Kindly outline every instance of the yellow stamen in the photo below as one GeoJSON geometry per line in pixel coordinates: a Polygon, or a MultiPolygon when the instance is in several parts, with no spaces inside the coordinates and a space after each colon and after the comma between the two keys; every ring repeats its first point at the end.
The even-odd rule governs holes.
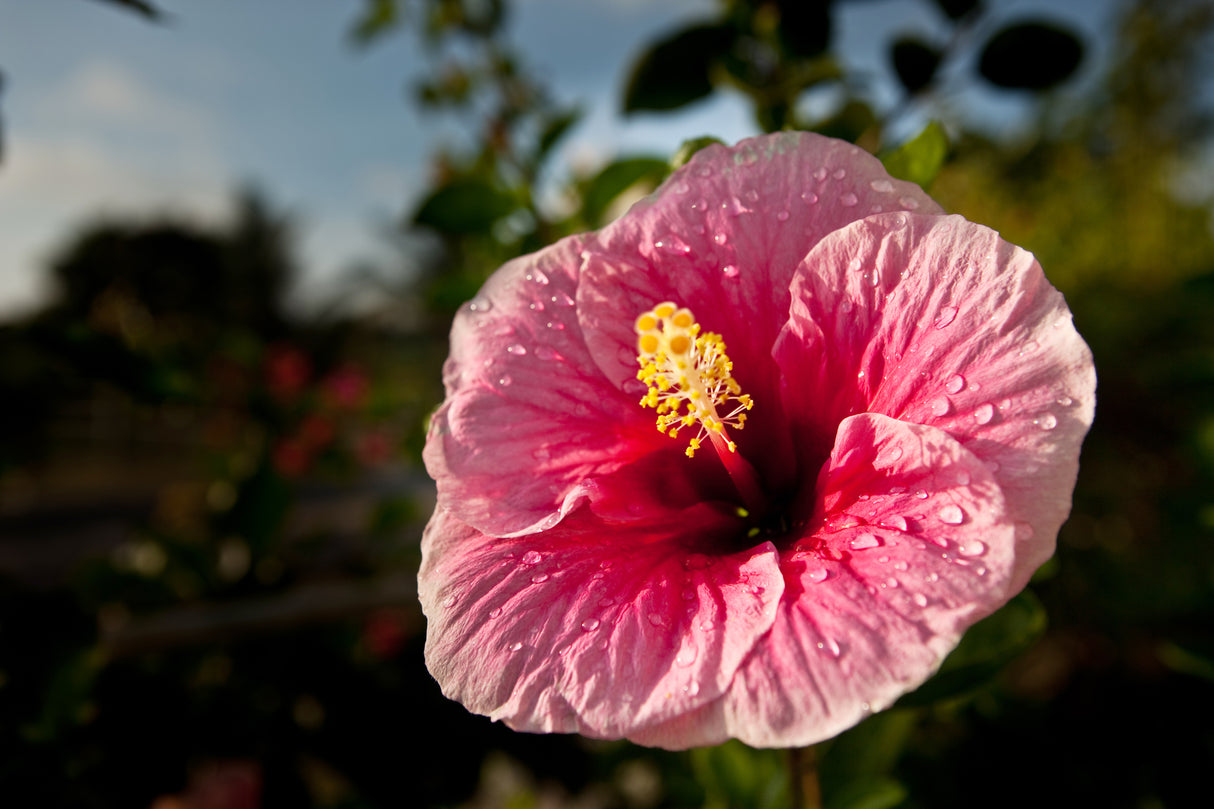
{"type": "Polygon", "coordinates": [[[729,453],[736,453],[736,444],[726,437],[725,428],[742,429],[753,403],[731,376],[732,364],[725,352],[725,345],[720,335],[709,332],[703,334],[691,311],[672,302],[664,302],[637,317],[635,326],[638,337],[638,359],[641,369],[636,376],[649,387],[640,404],[657,410],[656,429],[673,437],[683,428],[699,423],[699,433],[690,440],[686,453],[691,458],[707,437],[719,447],[723,444],[729,453]]]}

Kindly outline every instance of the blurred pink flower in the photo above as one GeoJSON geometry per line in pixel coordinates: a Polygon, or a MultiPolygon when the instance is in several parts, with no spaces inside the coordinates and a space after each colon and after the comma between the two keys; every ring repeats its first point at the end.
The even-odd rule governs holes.
{"type": "Polygon", "coordinates": [[[754,746],[801,746],[832,736],[923,683],[970,625],[1007,601],[1053,551],[1057,530],[1068,514],[1081,441],[1093,418],[1095,381],[1092,362],[1061,295],[1048,284],[1034,258],[987,229],[942,212],[918,187],[888,177],[878,161],[850,144],[807,134],[785,133],[705,149],[620,219],[597,233],[572,237],[503,266],[455,319],[445,377],[447,398],[433,419],[424,457],[438,484],[438,506],[424,536],[419,591],[428,622],[427,663],[448,697],[519,730],[569,732],[681,749],[736,738],[754,746]],[[684,418],[666,418],[659,433],[649,406],[673,403],[684,418]],[[668,398],[698,386],[700,397],[668,398]]]}

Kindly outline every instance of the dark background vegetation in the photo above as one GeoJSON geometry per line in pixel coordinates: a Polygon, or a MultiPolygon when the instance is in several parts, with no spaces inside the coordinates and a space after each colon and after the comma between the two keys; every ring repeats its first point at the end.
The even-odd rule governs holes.
{"type": "MultiPolygon", "coordinates": [[[[574,738],[512,734],[442,699],[420,660],[425,625],[415,599],[419,535],[434,498],[419,461],[426,414],[438,403],[447,327],[456,308],[506,259],[608,221],[626,195],[661,182],[673,155],[631,155],[569,182],[559,214],[537,203],[537,187],[579,111],[556,101],[505,36],[506,0],[371,0],[352,8],[354,38],[365,47],[386,36],[418,36],[432,47],[433,69],[415,97],[423,115],[462,111],[475,129],[475,149],[435,154],[430,191],[402,223],[427,270],[414,279],[386,279],[394,294],[372,314],[300,317],[283,306],[295,270],[296,225],[255,190],[240,191],[240,216],[225,230],[167,220],[107,221],[68,235],[47,268],[56,293],[45,309],[0,330],[0,805],[104,807],[780,807],[789,799],[782,754],[730,745],[680,755],[574,738]]],[[[1044,18],[984,27],[991,0],[936,0],[922,5],[953,30],[943,42],[899,38],[886,46],[904,98],[882,109],[832,50],[831,17],[846,0],[721,0],[712,17],[644,46],[627,67],[620,100],[627,113],[672,111],[722,92],[749,99],[756,131],[798,127],[849,139],[885,157],[893,172],[925,182],[941,203],[1036,253],[1095,353],[1100,380],[1097,420],[1085,446],[1074,511],[1052,560],[1022,597],[974,631],[936,681],[818,750],[827,808],[1086,806],[1152,808],[1209,806],[1208,768],[1214,760],[1214,256],[1210,199],[1177,194],[1186,176],[1211,168],[1210,53],[1214,6],[1206,0],[1125,0],[1113,38],[1099,44],[1044,18]],[[1013,132],[978,128],[956,105],[958,85],[1035,99],[1013,132]],[[1071,79],[1098,44],[1108,52],[1105,72],[1079,92],[1071,79]],[[899,152],[897,141],[929,119],[938,121],[899,152]]],[[[156,23],[155,3],[113,2],[156,23]]]]}

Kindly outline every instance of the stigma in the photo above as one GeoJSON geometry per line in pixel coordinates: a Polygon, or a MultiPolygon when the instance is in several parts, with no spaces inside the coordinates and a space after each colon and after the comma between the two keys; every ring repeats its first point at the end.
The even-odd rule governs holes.
{"type": "Polygon", "coordinates": [[[640,405],[657,410],[656,426],[659,431],[676,438],[684,428],[699,428],[686,450],[686,455],[691,458],[706,439],[731,453],[736,453],[736,445],[728,436],[726,427],[741,430],[754,403],[741,389],[732,376],[732,366],[720,335],[710,332],[702,332],[691,311],[671,302],[664,302],[638,316],[635,323],[640,370],[636,377],[648,386],[640,405]]]}

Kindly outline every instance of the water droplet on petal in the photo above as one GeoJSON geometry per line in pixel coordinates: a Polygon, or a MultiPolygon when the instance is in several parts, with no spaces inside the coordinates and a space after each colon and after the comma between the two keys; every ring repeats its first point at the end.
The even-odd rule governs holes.
{"type": "Polygon", "coordinates": [[[1048,431],[1055,429],[1058,423],[1057,419],[1052,413],[1046,412],[1033,421],[1042,429],[1048,431]]]}
{"type": "Polygon", "coordinates": [[[542,285],[546,285],[550,282],[548,278],[541,270],[537,269],[532,271],[528,276],[528,279],[533,281],[538,284],[542,285]]]}
{"type": "Polygon", "coordinates": [[[553,302],[562,307],[570,307],[574,306],[575,302],[573,298],[569,296],[566,292],[560,290],[552,299],[553,302]]]}
{"type": "Polygon", "coordinates": [[[891,577],[887,579],[882,583],[883,587],[893,588],[897,588],[899,585],[899,581],[895,578],[891,577]]]}
{"type": "Polygon", "coordinates": [[[889,450],[884,456],[884,460],[888,462],[897,462],[903,457],[904,451],[902,447],[895,445],[889,449],[889,450]]]}
{"type": "Polygon", "coordinates": [[[941,417],[947,415],[951,409],[951,401],[943,394],[933,398],[929,404],[931,412],[934,416],[941,417]]]}
{"type": "Polygon", "coordinates": [[[951,394],[956,394],[963,390],[966,384],[965,378],[960,374],[955,374],[946,381],[946,391],[951,394]]]}
{"type": "Polygon", "coordinates": [[[545,461],[551,459],[551,448],[545,445],[537,448],[531,452],[533,459],[540,461],[545,461]]]}
{"type": "Polygon", "coordinates": [[[515,343],[507,346],[506,351],[512,355],[521,356],[527,354],[527,350],[523,345],[515,343]]]}
{"type": "Polygon", "coordinates": [[[907,571],[909,567],[908,563],[904,560],[898,560],[894,562],[893,566],[896,570],[903,571],[907,571]]]}
{"type": "Polygon", "coordinates": [[[902,197],[898,199],[900,204],[909,210],[914,211],[919,207],[919,202],[913,198],[909,197],[902,197]]]}
{"type": "Polygon", "coordinates": [[[497,379],[497,384],[502,387],[506,387],[512,384],[512,378],[509,374],[505,374],[497,379]]]}
{"type": "Polygon", "coordinates": [[[520,561],[525,565],[534,565],[539,563],[542,559],[542,555],[538,551],[531,550],[524,554],[520,561]]]}
{"type": "Polygon", "coordinates": [[[866,275],[866,279],[869,286],[874,287],[878,286],[881,280],[880,271],[876,268],[872,268],[866,275]]]}
{"type": "Polygon", "coordinates": [[[813,172],[813,176],[815,180],[821,182],[825,180],[827,175],[827,170],[820,167],[813,172]]]}
{"type": "Polygon", "coordinates": [[[837,180],[843,179],[846,175],[846,170],[841,168],[834,171],[832,176],[837,180]]]}
{"type": "Polygon", "coordinates": [[[916,491],[914,495],[917,499],[925,500],[929,497],[928,493],[924,490],[921,489],[916,491]]]}
{"type": "Polygon", "coordinates": [[[833,639],[827,639],[827,648],[832,656],[836,658],[840,657],[842,651],[840,645],[833,639]]]}
{"type": "Polygon", "coordinates": [[[940,311],[934,322],[934,326],[938,329],[942,329],[953,323],[956,318],[959,311],[958,307],[954,306],[944,306],[940,311]]]}
{"type": "Polygon", "coordinates": [[[870,181],[870,187],[875,191],[882,193],[888,193],[893,191],[893,185],[889,180],[881,179],[870,181]]]}
{"type": "Polygon", "coordinates": [[[839,204],[844,207],[853,207],[859,202],[858,198],[853,192],[846,192],[839,197],[839,204]]]}
{"type": "Polygon", "coordinates": [[[928,603],[927,597],[921,593],[916,593],[912,596],[912,600],[918,607],[926,607],[928,603]]]}
{"type": "Polygon", "coordinates": [[[1056,402],[1061,406],[1066,407],[1070,407],[1074,401],[1069,395],[1063,395],[1056,399],[1056,402]]]}
{"type": "Polygon", "coordinates": [[[824,522],[824,527],[827,531],[834,532],[847,528],[865,524],[862,519],[854,515],[844,512],[835,512],[827,517],[824,522]]]}
{"type": "Polygon", "coordinates": [[[677,236],[671,235],[654,243],[655,247],[669,254],[676,255],[685,255],[691,252],[691,247],[685,242],[677,236]]]}
{"type": "Polygon", "coordinates": [[[995,413],[995,409],[993,404],[988,402],[980,405],[975,410],[973,416],[977,424],[982,425],[988,424],[993,420],[995,413]]]}
{"type": "Polygon", "coordinates": [[[942,522],[951,525],[959,525],[964,522],[965,516],[964,511],[958,506],[954,504],[950,504],[941,508],[936,514],[942,522]]]}
{"type": "Polygon", "coordinates": [[[647,616],[650,624],[654,626],[663,626],[665,623],[665,619],[659,613],[651,613],[647,616]]]}
{"type": "Polygon", "coordinates": [[[968,557],[979,556],[986,552],[987,549],[985,544],[979,540],[970,540],[965,542],[958,547],[958,554],[968,557]]]}
{"type": "Polygon", "coordinates": [[[698,694],[700,690],[699,682],[692,680],[682,690],[690,696],[694,696],[698,694]]]}
{"type": "Polygon", "coordinates": [[[1032,525],[1026,522],[1016,522],[1014,525],[1014,538],[1019,541],[1027,540],[1033,536],[1035,531],[1032,525]]]}
{"type": "Polygon", "coordinates": [[[486,312],[492,309],[492,303],[488,298],[478,297],[468,303],[467,309],[472,312],[486,312]]]}
{"type": "Polygon", "coordinates": [[[849,542],[849,547],[855,550],[869,549],[881,546],[882,542],[878,537],[872,534],[865,533],[858,536],[849,542]]]}
{"type": "Polygon", "coordinates": [[[600,625],[600,620],[596,618],[591,618],[581,622],[581,628],[585,631],[589,632],[597,629],[600,625]]]}
{"type": "Polygon", "coordinates": [[[890,515],[881,519],[878,524],[883,527],[893,528],[904,532],[908,530],[908,524],[906,519],[900,515],[890,515]]]}
{"type": "Polygon", "coordinates": [[[815,569],[807,572],[807,577],[812,581],[816,583],[820,583],[826,580],[829,576],[829,572],[825,569],[815,569]]]}
{"type": "Polygon", "coordinates": [[[725,245],[728,240],[728,234],[723,231],[718,231],[713,237],[716,244],[721,245],[725,245]]]}
{"type": "Polygon", "coordinates": [[[564,359],[559,353],[549,346],[545,345],[541,345],[536,348],[535,354],[539,358],[548,361],[564,359]]]}
{"type": "Polygon", "coordinates": [[[549,579],[549,574],[545,573],[535,574],[531,579],[532,582],[537,584],[545,582],[549,579]]]}
{"type": "Polygon", "coordinates": [[[503,611],[501,607],[496,607],[490,611],[489,616],[492,618],[496,618],[500,616],[503,611]]]}
{"type": "Polygon", "coordinates": [[[679,652],[675,659],[675,664],[684,667],[692,665],[695,661],[698,653],[695,647],[686,647],[679,652]]]}
{"type": "Polygon", "coordinates": [[[515,652],[520,651],[523,645],[521,642],[513,642],[508,648],[510,651],[515,652]]]}
{"type": "Polygon", "coordinates": [[[928,574],[925,578],[926,581],[930,583],[934,583],[938,581],[939,577],[937,573],[933,572],[928,574]]]}
{"type": "Polygon", "coordinates": [[[811,191],[806,191],[801,194],[802,200],[809,204],[814,204],[818,202],[818,195],[811,191]]]}
{"type": "Polygon", "coordinates": [[[739,268],[735,265],[730,264],[723,267],[722,271],[725,276],[729,278],[735,278],[739,276],[740,272],[739,268]]]}
{"type": "Polygon", "coordinates": [[[788,211],[782,210],[776,214],[776,219],[781,222],[787,221],[790,215],[788,211]]]}

